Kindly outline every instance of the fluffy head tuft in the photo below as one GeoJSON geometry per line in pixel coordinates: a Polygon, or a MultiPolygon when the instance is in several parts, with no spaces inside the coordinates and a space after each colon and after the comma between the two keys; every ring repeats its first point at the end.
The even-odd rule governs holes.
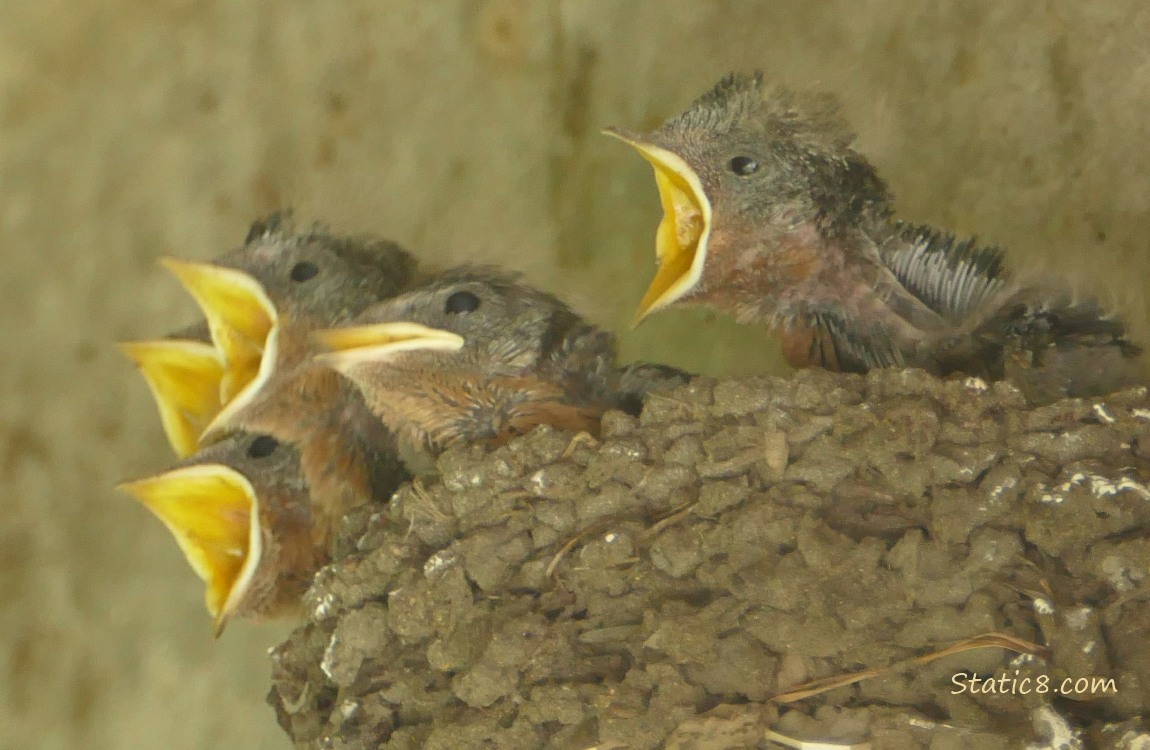
{"type": "Polygon", "coordinates": [[[841,104],[833,94],[793,91],[785,87],[766,83],[761,72],[751,74],[729,74],[717,83],[714,88],[700,96],[682,113],[667,120],[660,129],[669,134],[678,132],[705,131],[714,136],[739,131],[763,137],[786,141],[813,149],[840,151],[849,149],[856,136],[841,114],[841,104]]]}

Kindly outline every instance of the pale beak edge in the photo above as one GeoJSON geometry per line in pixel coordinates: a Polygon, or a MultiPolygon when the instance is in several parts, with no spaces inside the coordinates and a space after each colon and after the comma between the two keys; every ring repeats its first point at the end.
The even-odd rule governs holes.
{"type": "Polygon", "coordinates": [[[219,390],[224,367],[215,347],[205,342],[192,340],[160,339],[152,341],[126,342],[117,345],[119,350],[138,367],[148,386],[159,412],[165,435],[176,454],[182,459],[198,451],[200,435],[220,409],[219,390]]]}
{"type": "Polygon", "coordinates": [[[697,174],[682,158],[670,151],[646,142],[639,137],[619,130],[608,129],[603,132],[633,146],[653,167],[664,214],[657,231],[656,240],[657,272],[640,304],[634,323],[638,324],[650,314],[677,301],[699,283],[705,263],[712,221],[712,208],[697,174]]]}
{"type": "Polygon", "coordinates": [[[198,464],[175,469],[155,476],[121,484],[118,488],[131,495],[151,510],[169,529],[194,571],[206,583],[205,602],[218,634],[243,601],[261,557],[262,549],[258,496],[247,478],[233,469],[221,464],[198,464]]]}
{"type": "Polygon", "coordinates": [[[328,329],[316,332],[315,337],[329,351],[316,357],[317,361],[342,372],[362,363],[386,361],[403,352],[414,351],[457,351],[464,346],[465,338],[452,332],[408,322],[396,322],[328,329]]]}

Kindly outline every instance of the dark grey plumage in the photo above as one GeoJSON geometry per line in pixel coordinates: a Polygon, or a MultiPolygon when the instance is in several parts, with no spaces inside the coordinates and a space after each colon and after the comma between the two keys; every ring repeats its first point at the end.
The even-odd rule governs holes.
{"type": "Polygon", "coordinates": [[[917,366],[940,375],[958,372],[993,378],[1027,375],[1070,395],[1112,391],[1137,379],[1139,349],[1128,341],[1125,326],[1093,300],[1071,300],[1056,281],[1022,282],[1006,270],[1002,251],[931,228],[893,221],[893,196],[872,165],[852,146],[854,138],[833,97],[795,92],[767,84],[761,75],[732,74],[649,134],[613,131],[640,149],[668,184],[678,184],[665,220],[660,250],[677,254],[667,269],[690,268],[676,277],[656,276],[641,314],[676,304],[706,305],[730,313],[743,322],[764,322],[781,332],[787,360],[796,366],[816,365],[859,373],[876,367],[917,366]],[[690,169],[689,177],[668,178],[681,166],[658,155],[668,151],[690,169]],[[1052,368],[1058,375],[1048,379],[1041,371],[1052,368]],[[711,214],[704,233],[700,217],[711,214]],[[1081,361],[1107,363],[1083,368],[1081,361]]]}
{"type": "Polygon", "coordinates": [[[953,322],[958,323],[1003,290],[1007,283],[1003,262],[1003,251],[996,246],[979,246],[974,238],[959,240],[953,235],[929,227],[896,223],[897,230],[889,243],[879,248],[881,259],[904,287],[936,312],[953,322]]]}
{"type": "Polygon", "coordinates": [[[497,444],[542,424],[576,432],[597,434],[602,413],[616,407],[637,415],[647,390],[683,380],[681,371],[649,364],[618,368],[614,335],[587,322],[560,299],[523,281],[519,275],[489,266],[465,265],[446,271],[426,285],[368,308],[351,323],[353,344],[341,349],[339,329],[319,334],[337,350],[320,358],[355,383],[374,413],[399,436],[402,455],[413,466],[421,453],[433,456],[452,445],[475,442],[497,444]],[[447,346],[427,345],[439,335],[451,337],[447,346]],[[391,348],[406,335],[412,336],[410,348],[391,348]],[[364,344],[373,336],[382,336],[377,344],[364,344]]]}
{"type": "Polygon", "coordinates": [[[246,272],[260,283],[281,314],[287,317],[305,316],[330,324],[354,315],[370,304],[395,295],[418,281],[418,263],[414,257],[395,242],[372,236],[338,236],[319,223],[299,232],[295,229],[289,211],[281,211],[254,222],[250,227],[243,246],[218,256],[212,263],[246,272]],[[300,279],[302,264],[310,264],[314,269],[313,275],[300,279]]]}
{"type": "MultiPolygon", "coordinates": [[[[348,318],[372,303],[391,296],[422,281],[416,259],[395,242],[371,236],[341,236],[332,234],[325,226],[316,223],[304,231],[296,231],[290,211],[285,209],[253,221],[241,246],[217,256],[211,263],[245,272],[261,284],[270,299],[288,316],[314,317],[329,324],[348,318]],[[316,265],[316,276],[303,282],[292,280],[292,272],[301,262],[316,265]]],[[[169,333],[164,338],[211,342],[209,322],[201,320],[169,333]]]]}

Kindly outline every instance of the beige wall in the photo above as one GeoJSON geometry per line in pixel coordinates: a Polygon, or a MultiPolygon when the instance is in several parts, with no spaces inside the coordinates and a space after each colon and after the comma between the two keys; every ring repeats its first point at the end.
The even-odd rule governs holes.
{"type": "Polygon", "coordinates": [[[256,0],[55,2],[8,0],[0,21],[0,245],[6,346],[0,365],[0,746],[194,748],[287,746],[263,702],[267,669],[264,650],[283,630],[237,625],[213,644],[199,586],[161,526],[111,487],[116,481],[160,468],[169,460],[146,389],[110,346],[113,340],[153,335],[191,319],[193,307],[153,261],[160,254],[209,257],[239,242],[253,217],[285,203],[341,229],[376,231],[404,241],[436,263],[476,259],[508,262],[570,298],[596,321],[620,328],[626,354],[662,359],[712,373],[781,370],[767,336],[698,314],[669,312],[634,332],[624,327],[648,279],[658,208],[647,166],[623,146],[596,134],[603,125],[652,126],[731,69],[761,67],[774,79],[840,92],[868,152],[899,195],[902,215],[1007,243],[1017,261],[1056,264],[1124,303],[1145,332],[1146,220],[1150,180],[1150,8],[1140,0],[936,3],[919,0],[730,2],[569,0],[262,2],[256,0]]]}

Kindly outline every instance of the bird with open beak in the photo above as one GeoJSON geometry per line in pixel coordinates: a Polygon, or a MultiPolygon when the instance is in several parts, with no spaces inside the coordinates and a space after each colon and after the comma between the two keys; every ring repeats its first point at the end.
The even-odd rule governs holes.
{"type": "Polygon", "coordinates": [[[140,368],[155,398],[169,441],[179,456],[191,455],[206,438],[209,442],[232,429],[260,429],[244,416],[294,380],[296,366],[311,359],[309,330],[317,326],[331,326],[348,319],[368,305],[395,294],[412,284],[417,272],[414,258],[393,242],[367,237],[338,237],[319,227],[296,233],[286,212],[253,223],[243,246],[210,262],[193,262],[167,258],[161,261],[194,297],[206,316],[204,322],[162,339],[122,344],[120,349],[140,368]]]}
{"type": "Polygon", "coordinates": [[[312,330],[344,322],[368,306],[393,295],[412,283],[417,274],[415,259],[394,243],[376,238],[338,237],[318,227],[297,233],[283,214],[253,224],[244,246],[209,263],[164,260],[202,307],[206,324],[189,329],[183,337],[125,345],[151,384],[169,435],[180,454],[213,443],[236,431],[267,434],[298,449],[303,474],[310,488],[317,523],[332,526],[353,506],[389,496],[407,476],[398,455],[393,435],[374,418],[357,390],[335,373],[315,363],[312,330]],[[206,332],[212,343],[200,340],[206,332]]]}
{"type": "Polygon", "coordinates": [[[609,408],[639,408],[645,391],[677,385],[689,376],[677,370],[649,364],[617,369],[614,336],[587,323],[560,300],[521,281],[517,276],[487,267],[466,266],[447,271],[426,286],[375,305],[345,326],[320,332],[317,337],[330,351],[317,360],[343,374],[360,389],[373,412],[396,433],[405,455],[422,452],[429,457],[460,443],[500,444],[541,424],[596,436],[603,411],[609,408]]]}
{"type": "Polygon", "coordinates": [[[1036,338],[1026,331],[1042,331],[1040,338],[1055,349],[1091,349],[1096,370],[1063,382],[1059,396],[1114,389],[1128,382],[1138,370],[1130,364],[1139,349],[1126,341],[1125,326],[1090,300],[1074,300],[1047,283],[1021,285],[1002,267],[1002,252],[933,229],[894,222],[891,192],[869,162],[852,148],[853,134],[838,114],[835,99],[770,86],[759,75],[731,75],[653,132],[604,131],[632,145],[653,166],[664,215],[656,235],[657,272],[640,305],[637,320],[672,305],[700,304],[731,314],[741,321],[766,323],[781,333],[784,352],[790,364],[858,372],[884,366],[917,366],[939,374],[958,372],[992,378],[1004,377],[1007,358],[1061,368],[1058,357],[1036,357],[1010,349],[1036,338]]]}
{"type": "Polygon", "coordinates": [[[224,364],[218,350],[211,342],[205,326],[202,337],[172,336],[160,339],[120,343],[117,348],[136,365],[147,384],[159,412],[164,432],[173,451],[181,458],[194,454],[199,448],[201,436],[221,409],[220,385],[224,377],[224,364]]]}
{"type": "Polygon", "coordinates": [[[241,617],[264,619],[293,614],[317,570],[327,562],[331,539],[326,526],[314,524],[307,485],[300,467],[298,451],[266,435],[237,434],[203,450],[170,469],[154,476],[125,483],[119,487],[140,501],[168,527],[194,571],[205,582],[205,601],[218,635],[230,619],[241,617]]]}

